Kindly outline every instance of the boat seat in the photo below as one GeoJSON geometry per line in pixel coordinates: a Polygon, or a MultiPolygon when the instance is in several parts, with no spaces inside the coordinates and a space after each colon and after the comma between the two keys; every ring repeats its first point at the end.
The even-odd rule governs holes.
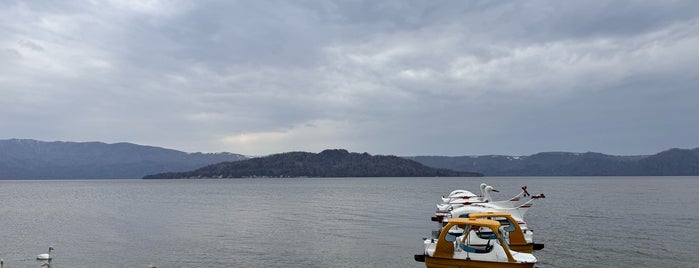
{"type": "Polygon", "coordinates": [[[489,240],[493,239],[497,239],[496,235],[492,232],[481,232],[477,231],[476,233],[478,237],[482,239],[487,239],[489,240]]]}
{"type": "Polygon", "coordinates": [[[460,249],[465,252],[474,253],[487,253],[491,251],[493,247],[493,246],[489,244],[491,242],[488,242],[488,246],[487,244],[484,249],[474,248],[476,247],[470,247],[459,240],[456,240],[460,249]]]}
{"type": "Polygon", "coordinates": [[[448,234],[453,236],[455,237],[459,237],[463,235],[463,232],[449,232],[448,234]]]}

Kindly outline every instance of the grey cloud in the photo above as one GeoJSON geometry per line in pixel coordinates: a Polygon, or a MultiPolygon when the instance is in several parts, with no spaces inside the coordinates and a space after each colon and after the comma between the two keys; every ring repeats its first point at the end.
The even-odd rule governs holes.
{"type": "Polygon", "coordinates": [[[39,51],[43,51],[44,49],[43,47],[36,43],[29,40],[26,40],[22,39],[24,40],[19,40],[18,43],[21,46],[32,50],[39,51]]]}
{"type": "Polygon", "coordinates": [[[0,49],[0,54],[3,60],[5,60],[18,59],[22,57],[20,52],[14,49],[9,49],[5,48],[7,49],[0,49]]]}
{"type": "Polygon", "coordinates": [[[691,1],[664,2],[448,1],[346,1],[316,2],[205,1],[188,4],[108,2],[1,3],[0,56],[2,60],[0,123],[6,137],[77,140],[130,141],[193,151],[229,151],[252,154],[344,147],[350,150],[407,155],[424,154],[524,154],[547,150],[599,151],[613,153],[650,153],[664,148],[698,146],[693,139],[699,131],[691,114],[699,112],[690,101],[697,99],[694,49],[699,43],[697,4],[691,1]]]}

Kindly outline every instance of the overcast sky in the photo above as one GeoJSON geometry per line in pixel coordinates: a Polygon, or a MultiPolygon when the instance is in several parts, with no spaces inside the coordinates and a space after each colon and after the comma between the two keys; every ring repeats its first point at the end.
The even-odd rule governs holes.
{"type": "Polygon", "coordinates": [[[350,151],[402,155],[476,155],[491,154],[526,155],[544,151],[600,152],[620,155],[649,154],[675,147],[699,148],[699,1],[379,1],[148,1],[144,0],[82,1],[0,1],[0,139],[27,138],[43,140],[125,142],[171,148],[191,152],[229,152],[256,155],[293,151],[317,152],[327,148],[344,148],[350,151]]]}

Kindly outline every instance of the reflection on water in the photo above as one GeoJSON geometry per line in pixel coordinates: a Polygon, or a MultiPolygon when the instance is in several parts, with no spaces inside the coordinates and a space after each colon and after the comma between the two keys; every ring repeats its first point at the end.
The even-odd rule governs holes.
{"type": "Polygon", "coordinates": [[[699,216],[699,177],[611,177],[530,178],[332,178],[141,181],[137,180],[85,181],[0,181],[0,257],[5,260],[4,267],[39,267],[35,256],[53,245],[51,267],[147,267],[152,264],[158,267],[265,267],[269,265],[295,267],[422,267],[422,263],[414,262],[412,255],[421,251],[421,238],[428,237],[436,225],[430,219],[441,196],[455,189],[477,190],[480,183],[485,182],[501,190],[494,198],[504,199],[518,193],[521,186],[526,184],[532,194],[543,192],[547,198],[536,202],[527,215],[528,226],[536,231],[535,241],[546,244],[545,250],[534,252],[540,262],[539,267],[624,267],[635,266],[690,267],[699,261],[693,252],[699,235],[692,231],[699,216]]]}

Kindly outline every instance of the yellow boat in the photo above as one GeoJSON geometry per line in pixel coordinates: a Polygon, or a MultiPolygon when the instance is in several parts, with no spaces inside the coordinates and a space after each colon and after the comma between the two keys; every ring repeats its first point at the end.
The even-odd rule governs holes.
{"type": "Polygon", "coordinates": [[[427,268],[462,268],[469,267],[478,268],[533,267],[537,260],[532,254],[515,251],[510,249],[500,232],[500,221],[477,218],[457,218],[449,220],[440,233],[437,239],[425,239],[424,244],[424,254],[415,255],[415,260],[424,262],[427,268]]]}

